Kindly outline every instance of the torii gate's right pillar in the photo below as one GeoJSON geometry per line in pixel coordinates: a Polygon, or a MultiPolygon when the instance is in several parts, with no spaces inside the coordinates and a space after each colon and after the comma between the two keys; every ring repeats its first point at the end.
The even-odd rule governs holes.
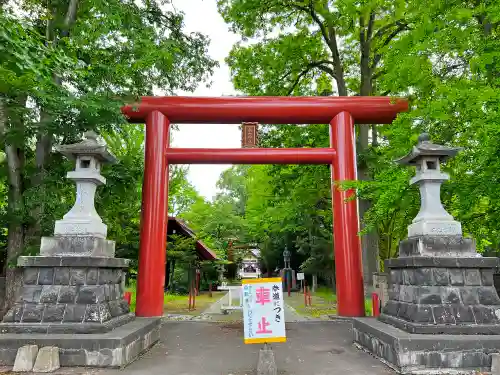
{"type": "Polygon", "coordinates": [[[332,193],[335,263],[337,294],[337,308],[339,316],[360,317],[365,315],[364,303],[363,274],[360,239],[358,235],[359,229],[358,209],[357,200],[351,198],[355,193],[354,189],[344,190],[340,189],[336,182],[356,180],[356,165],[354,121],[350,113],[343,111],[333,118],[330,123],[330,146],[336,150],[336,155],[331,164],[332,184],[332,193]]]}

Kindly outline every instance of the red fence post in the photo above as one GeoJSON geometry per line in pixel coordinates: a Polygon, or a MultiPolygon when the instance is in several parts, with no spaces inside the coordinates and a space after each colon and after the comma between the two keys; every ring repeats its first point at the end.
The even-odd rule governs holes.
{"type": "Polygon", "coordinates": [[[380,314],[380,302],[378,294],[374,292],[373,294],[372,292],[372,314],[374,317],[378,317],[380,314]]]}
{"type": "Polygon", "coordinates": [[[192,290],[191,283],[189,283],[189,289],[188,306],[188,311],[191,311],[192,305],[192,290]]]}
{"type": "Polygon", "coordinates": [[[131,301],[131,297],[132,293],[130,292],[125,292],[124,294],[124,298],[127,302],[130,307],[131,301]]]}
{"type": "Polygon", "coordinates": [[[192,287],[192,309],[195,310],[196,308],[196,302],[195,304],[197,292],[196,285],[196,280],[195,278],[192,282],[191,289],[192,287]]]}
{"type": "Polygon", "coordinates": [[[196,272],[196,295],[199,296],[200,290],[200,282],[201,274],[199,269],[197,269],[196,272]]]}
{"type": "Polygon", "coordinates": [[[137,289],[136,315],[142,317],[154,317],[163,315],[164,293],[164,279],[166,256],[166,244],[168,216],[167,210],[168,196],[168,164],[165,153],[169,143],[169,119],[159,111],[152,111],[146,119],[145,165],[142,195],[142,211],[137,289]]]}
{"type": "Polygon", "coordinates": [[[336,150],[336,155],[332,163],[332,198],[334,225],[334,242],[337,291],[338,312],[339,316],[364,316],[364,303],[363,280],[360,239],[358,236],[359,228],[357,199],[346,200],[356,193],[353,189],[341,190],[335,182],[356,180],[356,167],[354,120],[348,112],[341,112],[330,121],[330,146],[336,150]]]}

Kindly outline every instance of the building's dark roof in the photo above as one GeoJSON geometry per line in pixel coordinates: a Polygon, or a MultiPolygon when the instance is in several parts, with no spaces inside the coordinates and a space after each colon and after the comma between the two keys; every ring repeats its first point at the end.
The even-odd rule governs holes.
{"type": "MultiPolygon", "coordinates": [[[[196,236],[193,230],[187,226],[187,224],[182,220],[176,217],[168,216],[168,225],[167,230],[169,235],[174,233],[173,232],[175,229],[177,233],[179,233],[191,238],[195,238],[196,236]]],[[[213,250],[212,250],[205,244],[201,240],[197,240],[196,245],[196,250],[198,254],[202,260],[218,260],[217,256],[213,250]]]]}

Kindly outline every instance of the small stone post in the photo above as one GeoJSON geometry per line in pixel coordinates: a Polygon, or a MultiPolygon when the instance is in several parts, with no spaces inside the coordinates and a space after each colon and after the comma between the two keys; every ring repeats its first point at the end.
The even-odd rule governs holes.
{"type": "Polygon", "coordinates": [[[257,369],[257,375],[277,375],[277,368],[274,353],[271,347],[266,343],[262,349],[260,349],[259,354],[257,369]]]}

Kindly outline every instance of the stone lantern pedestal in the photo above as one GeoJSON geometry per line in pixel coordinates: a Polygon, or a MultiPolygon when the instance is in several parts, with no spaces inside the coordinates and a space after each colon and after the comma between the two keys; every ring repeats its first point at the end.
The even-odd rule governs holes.
{"type": "Polygon", "coordinates": [[[461,224],[444,210],[440,198],[440,184],[449,177],[440,171],[440,163],[457,153],[458,149],[432,144],[427,135],[421,135],[417,146],[399,163],[417,166],[417,172],[411,183],[419,185],[421,197],[421,209],[408,229],[408,238],[400,242],[399,257],[385,261],[385,270],[389,275],[389,299],[385,305],[379,318],[356,318],[353,323],[354,339],[356,344],[373,353],[401,373],[408,374],[425,372],[430,373],[464,372],[491,369],[491,353],[500,352],[500,300],[493,283],[493,274],[498,264],[497,258],[485,258],[476,252],[474,239],[462,237],[461,224]]]}
{"type": "Polygon", "coordinates": [[[159,338],[159,319],[136,319],[123,297],[125,273],[129,265],[129,259],[115,258],[115,242],[106,239],[107,228],[94,208],[94,196],[97,186],[105,183],[105,178],[100,175],[101,163],[114,162],[114,157],[107,151],[105,146],[98,143],[94,133],[86,133],[87,139],[78,144],[58,146],[57,150],[76,162],[76,169],[68,173],[68,177],[76,182],[77,192],[74,206],[62,219],[56,222],[54,237],[42,237],[40,255],[18,257],[18,266],[24,268],[22,294],[0,323],[0,365],[12,365],[19,347],[28,344],[59,347],[61,366],[77,366],[120,367],[130,362],[159,338]]]}

